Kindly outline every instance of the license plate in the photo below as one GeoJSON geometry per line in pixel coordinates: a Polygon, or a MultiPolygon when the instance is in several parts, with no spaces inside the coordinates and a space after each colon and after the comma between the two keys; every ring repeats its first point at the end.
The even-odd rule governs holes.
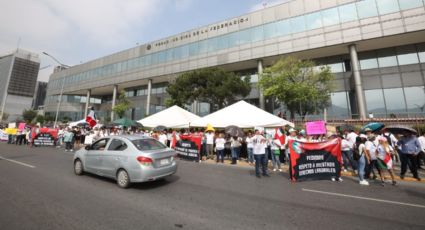
{"type": "Polygon", "coordinates": [[[166,159],[161,159],[160,161],[160,165],[165,165],[169,164],[169,159],[168,158],[166,159]]]}

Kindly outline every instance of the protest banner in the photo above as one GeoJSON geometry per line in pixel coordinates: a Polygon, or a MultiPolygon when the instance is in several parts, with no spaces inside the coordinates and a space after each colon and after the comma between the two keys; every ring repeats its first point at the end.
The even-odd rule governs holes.
{"type": "Polygon", "coordinates": [[[289,143],[291,170],[291,179],[294,181],[317,180],[326,180],[340,177],[341,166],[342,162],[341,149],[341,142],[339,138],[325,142],[313,143],[307,143],[291,140],[289,143]]]}
{"type": "Polygon", "coordinates": [[[321,135],[326,134],[326,125],[324,121],[314,121],[312,122],[307,122],[306,125],[306,129],[307,135],[321,135]]]}
{"type": "Polygon", "coordinates": [[[7,142],[8,140],[8,135],[4,130],[0,130],[0,141],[2,141],[7,142]]]}
{"type": "Polygon", "coordinates": [[[55,145],[55,142],[57,138],[58,130],[49,128],[33,128],[32,135],[34,143],[34,145],[39,146],[51,146],[55,145]]]}
{"type": "Polygon", "coordinates": [[[201,146],[202,136],[200,135],[180,135],[180,140],[176,141],[174,149],[178,154],[180,158],[190,160],[199,161],[200,157],[201,146]]]}

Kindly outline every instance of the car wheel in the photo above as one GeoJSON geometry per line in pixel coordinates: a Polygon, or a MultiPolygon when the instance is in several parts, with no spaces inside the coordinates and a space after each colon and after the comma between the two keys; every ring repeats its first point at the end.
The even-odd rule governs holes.
{"type": "Polygon", "coordinates": [[[123,170],[119,170],[117,174],[117,183],[119,187],[124,188],[128,188],[130,185],[130,179],[128,174],[125,170],[121,169],[123,170]]]}
{"type": "Polygon", "coordinates": [[[76,161],[75,159],[74,166],[74,172],[75,174],[81,176],[79,175],[83,175],[84,171],[83,169],[83,165],[81,161],[82,160],[77,159],[76,161]]]}

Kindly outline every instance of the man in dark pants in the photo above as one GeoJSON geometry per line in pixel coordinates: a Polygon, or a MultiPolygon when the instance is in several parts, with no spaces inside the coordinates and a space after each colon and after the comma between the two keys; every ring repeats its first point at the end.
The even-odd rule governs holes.
{"type": "Polygon", "coordinates": [[[416,158],[418,154],[421,150],[421,147],[419,142],[417,138],[410,132],[405,132],[402,139],[398,142],[401,165],[401,171],[400,178],[403,179],[407,170],[407,166],[408,164],[410,170],[414,177],[415,178],[419,181],[421,180],[419,177],[417,170],[416,158]]]}
{"type": "Polygon", "coordinates": [[[255,135],[253,138],[253,153],[255,161],[255,171],[256,177],[260,178],[260,166],[262,169],[262,175],[267,177],[269,176],[267,172],[266,148],[267,146],[266,139],[262,136],[258,130],[255,130],[255,135]]]}

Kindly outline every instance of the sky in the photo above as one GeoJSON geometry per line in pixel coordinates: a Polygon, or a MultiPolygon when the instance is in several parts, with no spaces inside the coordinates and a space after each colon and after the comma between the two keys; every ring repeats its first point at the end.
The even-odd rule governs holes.
{"type": "Polygon", "coordinates": [[[0,0],[0,56],[12,53],[17,47],[39,54],[41,62],[39,76],[39,80],[47,82],[56,62],[41,52],[45,52],[53,56],[62,63],[71,66],[82,63],[133,47],[199,27],[220,21],[284,2],[289,0],[0,0]]]}

